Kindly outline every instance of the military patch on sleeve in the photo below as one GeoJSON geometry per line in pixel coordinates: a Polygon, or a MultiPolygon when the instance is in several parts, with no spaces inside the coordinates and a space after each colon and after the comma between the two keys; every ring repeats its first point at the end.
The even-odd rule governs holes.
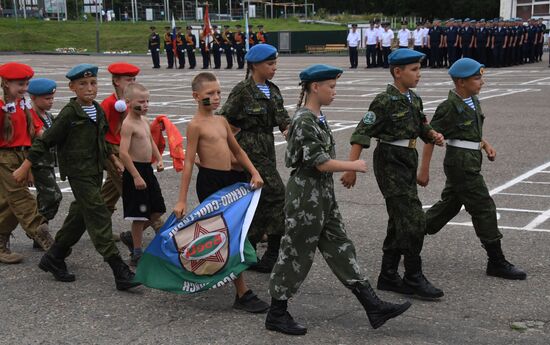
{"type": "Polygon", "coordinates": [[[362,120],[364,124],[369,125],[373,124],[376,120],[376,114],[372,111],[368,111],[364,116],[362,120]]]}

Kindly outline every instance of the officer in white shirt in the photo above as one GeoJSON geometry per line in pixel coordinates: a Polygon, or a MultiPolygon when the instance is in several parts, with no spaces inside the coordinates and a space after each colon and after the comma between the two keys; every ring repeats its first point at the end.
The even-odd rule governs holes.
{"type": "Polygon", "coordinates": [[[411,32],[407,27],[408,23],[406,21],[402,21],[401,24],[401,28],[398,32],[398,36],[399,48],[409,48],[411,37],[411,32]]]}
{"type": "Polygon", "coordinates": [[[383,65],[383,50],[381,44],[381,38],[383,31],[384,33],[383,22],[382,24],[378,18],[375,22],[375,27],[377,31],[377,38],[378,42],[377,47],[377,67],[382,67],[383,65]]]}
{"type": "Polygon", "coordinates": [[[384,30],[382,34],[381,35],[381,45],[383,53],[383,68],[389,68],[388,57],[391,52],[391,48],[393,41],[395,38],[394,32],[390,29],[390,23],[384,23],[384,30]]]}
{"type": "Polygon", "coordinates": [[[428,33],[432,25],[430,21],[426,21],[423,28],[424,35],[423,36],[423,52],[426,56],[426,58],[422,60],[421,65],[422,67],[426,67],[430,58],[430,50],[428,47],[428,42],[429,38],[428,33]]]}
{"type": "Polygon", "coordinates": [[[367,68],[373,68],[377,66],[376,55],[377,55],[378,35],[378,29],[374,27],[374,21],[370,21],[370,27],[365,30],[365,36],[366,56],[367,68]]]}
{"type": "Polygon", "coordinates": [[[361,39],[359,32],[357,32],[357,24],[352,24],[351,26],[351,30],[348,34],[347,38],[347,42],[349,51],[349,57],[350,61],[351,69],[354,69],[358,67],[358,47],[360,43],[361,39]]]}
{"type": "Polygon", "coordinates": [[[419,52],[423,52],[424,46],[423,40],[424,36],[424,31],[421,22],[417,22],[415,30],[412,33],[413,42],[413,46],[414,50],[419,52]]]}

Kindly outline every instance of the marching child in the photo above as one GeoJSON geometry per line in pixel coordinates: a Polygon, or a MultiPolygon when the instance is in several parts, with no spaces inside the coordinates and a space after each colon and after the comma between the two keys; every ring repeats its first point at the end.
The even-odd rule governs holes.
{"type": "Polygon", "coordinates": [[[332,176],[334,172],[351,171],[366,172],[366,164],[364,160],[345,161],[335,160],[335,145],[330,128],[321,108],[331,104],[335,96],[336,81],[343,71],[338,68],[326,65],[313,65],[300,72],[302,92],[289,132],[288,143],[285,160],[286,166],[293,169],[286,188],[285,215],[286,222],[285,235],[282,240],[279,256],[271,275],[269,289],[272,300],[265,324],[267,329],[293,335],[302,335],[308,332],[306,328],[295,322],[287,310],[287,301],[295,295],[311,268],[315,254],[318,248],[332,271],[342,283],[346,287],[352,291],[366,310],[371,325],[375,328],[382,326],[388,319],[398,316],[410,307],[410,303],[394,304],[382,301],[378,298],[367,280],[360,272],[353,243],[346,234],[335,196],[332,176]],[[305,95],[306,101],[304,107],[300,108],[305,95]]]}
{"type": "Polygon", "coordinates": [[[274,78],[277,67],[277,58],[278,54],[276,48],[268,44],[260,44],[253,47],[248,51],[245,57],[248,63],[247,73],[245,79],[237,84],[232,90],[220,112],[227,120],[236,134],[237,140],[261,175],[265,182],[257,209],[249,231],[249,239],[255,249],[257,244],[265,233],[269,236],[267,249],[262,258],[257,264],[250,268],[263,273],[270,273],[277,258],[281,239],[284,232],[284,185],[276,166],[275,145],[273,128],[277,127],[285,137],[290,119],[284,105],[282,96],[278,87],[270,80],[274,78]]]}
{"type": "Polygon", "coordinates": [[[130,264],[136,266],[143,253],[142,246],[143,230],[150,224],[155,223],[166,210],[160,187],[151,167],[151,157],[155,157],[157,164],[157,171],[163,171],[163,161],[158,149],[152,138],[149,123],[146,118],[149,102],[149,93],[145,87],[140,84],[134,83],[126,88],[124,97],[129,108],[128,113],[122,124],[120,147],[120,156],[125,168],[122,179],[124,218],[132,221],[131,233],[133,241],[133,249],[130,264]]]}
{"type": "Polygon", "coordinates": [[[60,230],[56,233],[55,241],[39,262],[39,268],[52,274],[56,280],[63,282],[75,282],[75,274],[69,273],[64,259],[71,254],[71,249],[80,239],[85,231],[87,231],[97,251],[112,268],[117,290],[126,290],[141,284],[133,282],[134,274],[122,260],[112,236],[111,214],[106,206],[100,193],[105,159],[109,158],[121,173],[124,167],[107,148],[105,141],[105,134],[108,128],[103,111],[95,100],[98,88],[97,75],[98,67],[90,64],[79,64],[71,69],[65,76],[70,80],[69,87],[76,95],[61,111],[52,125],[42,136],[34,141],[27,158],[13,174],[14,179],[21,183],[27,179],[30,168],[40,160],[53,146],[57,145],[61,180],[68,178],[75,200],[71,203],[68,214],[60,230]]]}
{"type": "MultiPolygon", "coordinates": [[[[54,147],[35,164],[31,170],[34,178],[34,182],[37,192],[38,209],[41,215],[45,217],[48,221],[54,218],[57,213],[62,198],[62,194],[56,181],[55,171],[56,161],[56,152],[54,147]]],[[[30,81],[29,85],[28,92],[32,101],[32,108],[31,113],[41,121],[44,129],[37,134],[40,136],[52,126],[54,118],[50,112],[53,105],[57,85],[54,80],[43,78],[35,78],[30,81]]]]}
{"type": "MultiPolygon", "coordinates": [[[[199,201],[201,202],[215,192],[234,183],[247,181],[246,175],[242,172],[232,170],[232,154],[236,160],[251,176],[249,180],[252,188],[261,188],[264,183],[260,175],[246,154],[237,142],[227,121],[224,117],[214,115],[214,111],[219,107],[221,98],[221,89],[215,74],[204,72],[197,75],[193,80],[192,85],[193,97],[198,103],[197,113],[189,123],[187,127],[187,146],[184,165],[184,170],[182,175],[178,201],[174,208],[174,212],[177,218],[182,218],[187,210],[187,197],[196,155],[200,161],[196,184],[196,190],[199,201]]],[[[247,287],[243,273],[234,281],[237,293],[233,307],[253,313],[261,313],[266,311],[269,306],[261,300],[247,287]]]]}
{"type": "MultiPolygon", "coordinates": [[[[350,160],[358,159],[363,148],[369,148],[371,138],[377,138],[378,144],[374,152],[374,172],[379,187],[384,197],[389,218],[386,237],[383,244],[383,254],[381,270],[376,288],[408,295],[415,295],[427,299],[438,299],[444,295],[443,291],[433,286],[423,274],[420,254],[422,249],[425,233],[425,216],[418,195],[416,181],[418,162],[418,154],[416,150],[416,141],[418,137],[427,142],[434,142],[439,145],[443,145],[443,136],[432,129],[428,123],[424,112],[421,98],[410,89],[416,87],[420,79],[421,60],[426,56],[424,54],[410,49],[397,49],[389,55],[390,71],[394,81],[385,91],[377,95],[370,105],[369,110],[359,123],[350,140],[352,146],[349,156],[350,160]],[[398,272],[399,260],[404,255],[405,274],[402,279],[398,272]]],[[[356,172],[345,172],[341,179],[344,186],[350,189],[356,182],[356,172]]]]}
{"type": "MultiPolygon", "coordinates": [[[[487,275],[508,279],[525,280],[528,274],[507,261],[502,251],[501,242],[502,235],[498,229],[496,207],[481,174],[482,150],[486,153],[490,162],[496,159],[496,151],[483,136],[482,129],[485,117],[477,97],[484,83],[482,78],[484,66],[471,58],[462,58],[454,63],[448,71],[456,87],[449,92],[448,99],[439,105],[430,124],[436,130],[443,134],[447,140],[444,162],[444,171],[447,178],[440,200],[426,212],[426,233],[432,235],[437,233],[453,218],[458,214],[463,206],[470,215],[476,233],[488,255],[487,275]]],[[[418,176],[418,185],[427,186],[429,181],[429,168],[434,146],[428,143],[424,148],[421,167],[418,176]]]]}
{"type": "MultiPolygon", "coordinates": [[[[25,159],[33,138],[42,128],[40,121],[32,115],[30,102],[24,97],[29,85],[29,81],[35,73],[29,65],[13,62],[0,65],[0,74],[3,97],[0,101],[0,262],[10,264],[20,263],[23,259],[23,255],[10,251],[8,239],[19,223],[28,236],[36,242],[45,250],[49,249],[53,241],[49,233],[46,219],[38,212],[37,201],[26,184],[21,184],[13,178],[12,174],[25,159]]],[[[28,170],[24,175],[25,179],[30,178],[28,170]]]]}

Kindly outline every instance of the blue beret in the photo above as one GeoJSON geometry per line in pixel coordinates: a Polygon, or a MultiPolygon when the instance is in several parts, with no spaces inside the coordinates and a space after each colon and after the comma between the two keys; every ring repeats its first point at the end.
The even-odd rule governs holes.
{"type": "Polygon", "coordinates": [[[454,63],[450,68],[448,72],[451,77],[456,78],[468,78],[472,76],[479,75],[483,75],[485,65],[481,64],[475,60],[470,58],[461,58],[454,63]]]}
{"type": "Polygon", "coordinates": [[[276,48],[271,45],[267,44],[259,44],[255,45],[246,53],[245,58],[249,63],[258,63],[269,60],[273,60],[277,58],[278,54],[276,48]]]}
{"type": "Polygon", "coordinates": [[[67,78],[72,81],[82,78],[87,77],[96,77],[98,72],[98,67],[94,65],[90,64],[80,64],[75,66],[66,74],[66,78],[67,78]]]}
{"type": "Polygon", "coordinates": [[[389,54],[388,59],[390,65],[405,65],[420,62],[426,55],[411,49],[405,48],[401,48],[396,50],[389,54]]]}
{"type": "Polygon", "coordinates": [[[55,93],[57,86],[56,82],[54,80],[43,78],[37,78],[30,80],[27,92],[31,95],[39,96],[44,95],[49,95],[55,93]]]}
{"type": "Polygon", "coordinates": [[[299,77],[302,82],[312,82],[336,79],[343,73],[343,70],[337,67],[332,66],[323,64],[316,64],[309,66],[300,73],[299,77]]]}

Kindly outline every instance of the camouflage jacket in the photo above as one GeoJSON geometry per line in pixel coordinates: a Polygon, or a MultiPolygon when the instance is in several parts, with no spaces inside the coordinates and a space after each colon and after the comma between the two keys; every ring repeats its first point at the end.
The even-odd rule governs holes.
{"type": "MultiPolygon", "coordinates": [[[[446,100],[438,106],[431,123],[433,128],[443,134],[446,139],[457,139],[478,142],[482,141],[482,129],[485,117],[482,112],[478,97],[472,96],[476,110],[475,111],[463,101],[464,100],[451,89],[447,100],[446,100]]],[[[473,172],[481,171],[482,155],[480,150],[470,150],[447,146],[447,148],[444,160],[444,165],[458,169],[473,172]]]]}
{"type": "MultiPolygon", "coordinates": [[[[40,159],[33,163],[33,168],[41,167],[54,168],[57,164],[56,150],[55,147],[51,147],[49,151],[44,154],[40,159]]],[[[38,113],[37,116],[42,122],[44,126],[44,131],[47,131],[50,127],[47,121],[43,119],[38,113]]],[[[55,120],[51,113],[47,112],[45,114],[49,119],[51,124],[55,120]]]]}
{"type": "Polygon", "coordinates": [[[288,142],[286,151],[285,162],[287,167],[302,170],[311,170],[318,173],[316,166],[330,160],[335,158],[335,145],[331,131],[327,123],[320,121],[318,117],[306,108],[299,108],[296,112],[292,120],[288,135],[288,142]]]}
{"type": "Polygon", "coordinates": [[[377,95],[370,105],[369,110],[364,116],[356,128],[350,140],[351,144],[359,144],[366,148],[370,147],[370,139],[374,137],[380,139],[387,141],[393,141],[403,139],[415,139],[419,137],[426,142],[432,142],[428,137],[428,132],[433,128],[427,123],[427,119],[423,111],[422,99],[410,89],[411,101],[394,86],[390,84],[385,91],[377,95]]]}
{"type": "Polygon", "coordinates": [[[34,165],[52,147],[57,145],[60,175],[63,181],[68,176],[91,176],[103,173],[104,161],[107,157],[109,152],[105,140],[105,135],[108,129],[108,125],[103,110],[97,102],[93,102],[97,112],[97,122],[92,121],[84,111],[75,98],[71,98],[70,102],[63,108],[50,128],[45,132],[43,136],[35,140],[28,154],[28,158],[34,165]]]}
{"type": "Polygon", "coordinates": [[[274,127],[278,127],[281,131],[285,130],[290,122],[290,118],[284,106],[283,98],[279,89],[276,85],[268,81],[265,83],[269,86],[271,98],[267,98],[265,94],[259,90],[252,77],[238,83],[232,90],[227,100],[219,113],[227,118],[228,122],[232,125],[239,128],[244,131],[271,133],[274,127]]]}
{"type": "Polygon", "coordinates": [[[451,90],[446,100],[438,106],[430,124],[435,130],[443,134],[446,139],[457,139],[478,142],[482,140],[482,128],[485,116],[482,112],[478,98],[475,96],[472,97],[476,110],[474,110],[463,101],[461,97],[451,90]]]}

